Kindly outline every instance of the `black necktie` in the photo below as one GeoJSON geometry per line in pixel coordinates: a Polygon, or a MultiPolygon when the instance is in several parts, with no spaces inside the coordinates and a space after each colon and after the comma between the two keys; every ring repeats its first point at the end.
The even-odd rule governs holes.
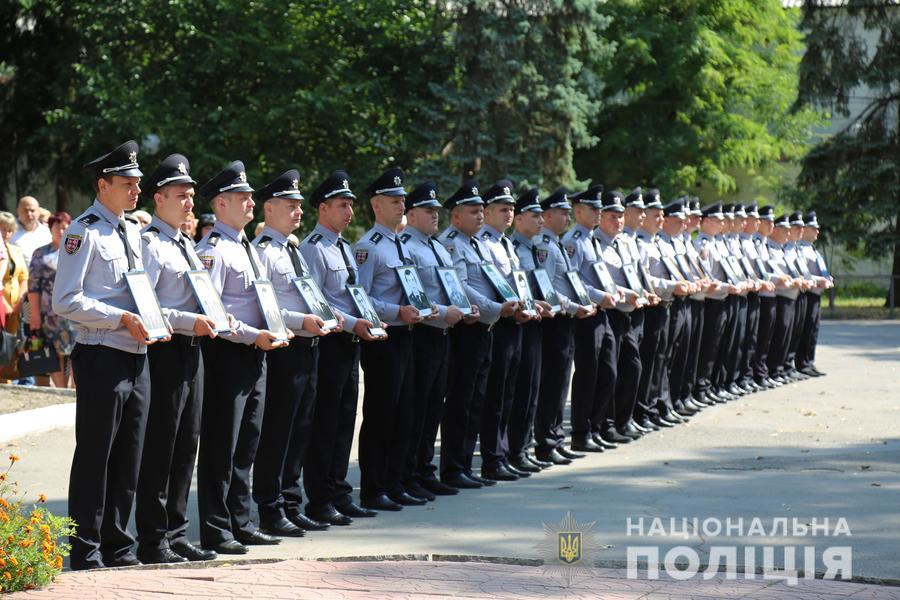
{"type": "Polygon", "coordinates": [[[507,243],[509,239],[502,233],[499,240],[505,251],[512,266],[513,260],[512,254],[507,243]]]}
{"type": "Polygon", "coordinates": [[[258,280],[260,278],[260,274],[252,253],[251,247],[249,242],[245,236],[241,236],[241,243],[243,246],[250,262],[254,275],[254,280],[258,280]]]}
{"type": "Polygon", "coordinates": [[[566,267],[567,272],[571,270],[571,266],[568,259],[568,254],[560,240],[557,240],[557,245],[564,259],[566,267]]]}
{"type": "Polygon", "coordinates": [[[348,283],[353,286],[356,282],[356,274],[344,249],[344,245],[350,246],[343,238],[339,237],[338,236],[337,241],[338,246],[348,272],[348,283]]]}
{"type": "Polygon", "coordinates": [[[295,273],[299,277],[305,276],[305,271],[301,262],[297,248],[292,241],[288,241],[286,245],[295,273]]]}
{"type": "Polygon", "coordinates": [[[175,241],[191,269],[196,270],[201,268],[194,259],[190,252],[187,248],[185,242],[184,236],[179,234],[175,241]]]}
{"type": "Polygon", "coordinates": [[[117,230],[118,234],[121,239],[124,246],[128,265],[128,270],[132,272],[135,268],[135,263],[133,254],[127,240],[126,227],[126,223],[124,219],[119,219],[117,230]]]}
{"type": "Polygon", "coordinates": [[[442,268],[446,266],[437,251],[434,245],[434,238],[429,236],[427,239],[428,240],[428,244],[436,259],[438,263],[442,268]]]}
{"type": "Polygon", "coordinates": [[[535,269],[539,267],[536,245],[532,244],[531,249],[531,253],[533,260],[533,264],[535,269]]]}
{"type": "Polygon", "coordinates": [[[472,245],[476,252],[482,262],[485,262],[485,259],[481,251],[478,243],[474,238],[470,238],[470,244],[472,245]]]}
{"type": "Polygon", "coordinates": [[[400,259],[402,264],[405,265],[409,264],[408,260],[405,256],[403,252],[402,243],[398,234],[394,233],[394,240],[399,259],[400,259]]]}

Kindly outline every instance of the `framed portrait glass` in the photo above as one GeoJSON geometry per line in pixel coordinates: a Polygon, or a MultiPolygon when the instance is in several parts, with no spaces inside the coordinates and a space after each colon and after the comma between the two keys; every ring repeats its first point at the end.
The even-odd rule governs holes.
{"type": "Polygon", "coordinates": [[[662,256],[661,261],[672,278],[676,280],[688,280],[686,276],[679,267],[674,257],[670,256],[662,256]]]}
{"type": "Polygon", "coordinates": [[[292,281],[300,294],[303,298],[312,314],[314,314],[322,319],[324,322],[323,330],[329,330],[333,329],[338,326],[339,320],[330,305],[328,304],[319,288],[312,277],[308,276],[294,278],[292,281]]]}
{"type": "Polygon", "coordinates": [[[633,291],[639,294],[645,293],[644,287],[641,282],[638,273],[633,264],[623,264],[622,269],[623,274],[625,277],[629,287],[633,291]]]}
{"type": "Polygon", "coordinates": [[[461,282],[454,267],[436,267],[438,278],[451,304],[460,309],[463,314],[468,315],[472,314],[472,307],[465,293],[461,282]]]}
{"type": "Polygon", "coordinates": [[[706,269],[702,263],[698,260],[696,256],[692,254],[687,254],[688,258],[695,271],[703,277],[707,279],[712,279],[711,275],[706,269]]]}
{"type": "Polygon", "coordinates": [[[747,277],[740,262],[738,258],[734,256],[728,256],[727,260],[731,266],[732,270],[739,281],[746,281],[747,277]]]}
{"type": "Polygon", "coordinates": [[[534,269],[534,277],[539,292],[543,300],[551,305],[551,312],[556,313],[561,311],[561,302],[558,294],[554,288],[548,272],[544,269],[534,269]]]}
{"type": "Polygon", "coordinates": [[[695,281],[703,277],[703,272],[694,269],[689,262],[687,256],[683,254],[676,254],[675,259],[680,271],[685,275],[690,278],[691,281],[695,281]]]}
{"type": "Polygon", "coordinates": [[[756,258],[754,262],[755,262],[756,268],[758,272],[763,279],[767,279],[770,273],[770,269],[766,267],[765,261],[761,258],[756,258]]]}
{"type": "Polygon", "coordinates": [[[580,304],[587,307],[591,307],[593,304],[583,283],[579,274],[575,271],[567,271],[566,275],[580,304]]]}
{"type": "Polygon", "coordinates": [[[512,301],[519,301],[520,299],[516,293],[499,271],[494,264],[485,262],[481,266],[483,271],[494,288],[503,300],[503,302],[512,301]]]}
{"type": "Polygon", "coordinates": [[[125,278],[130,291],[135,302],[137,311],[148,333],[148,341],[166,338],[171,335],[168,323],[163,314],[151,280],[145,271],[130,271],[125,274],[125,278]]]}
{"type": "Polygon", "coordinates": [[[399,266],[395,268],[399,280],[410,305],[414,306],[418,311],[421,317],[429,317],[432,313],[432,303],[427,297],[424,291],[424,287],[420,279],[417,271],[414,265],[399,266]]]}
{"type": "Polygon", "coordinates": [[[208,271],[204,270],[196,270],[185,273],[188,279],[203,314],[213,320],[216,333],[223,333],[231,330],[226,310],[219,295],[214,287],[208,271]]]}
{"type": "Polygon", "coordinates": [[[599,260],[593,264],[593,270],[600,283],[601,289],[608,294],[615,294],[617,290],[617,287],[606,266],[603,262],[599,260]]]}
{"type": "Polygon", "coordinates": [[[745,273],[749,276],[754,278],[756,277],[756,273],[751,261],[748,256],[745,255],[740,258],[741,267],[742,266],[745,273]]]}
{"type": "Polygon", "coordinates": [[[513,278],[519,298],[523,304],[523,312],[531,316],[537,316],[537,311],[535,301],[527,276],[526,271],[518,269],[512,271],[513,278]]]}
{"type": "Polygon", "coordinates": [[[288,332],[283,320],[274,287],[270,281],[263,279],[259,279],[253,282],[253,283],[259,305],[266,323],[266,328],[276,336],[276,341],[283,342],[288,341],[288,332]]]}
{"type": "Polygon", "coordinates": [[[347,285],[346,288],[358,310],[362,318],[374,324],[369,330],[371,335],[375,337],[386,337],[387,333],[371,302],[371,300],[363,287],[359,285],[347,285]]]}
{"type": "Polygon", "coordinates": [[[816,262],[822,276],[827,278],[831,277],[828,269],[823,257],[817,252],[816,255],[816,262]]]}

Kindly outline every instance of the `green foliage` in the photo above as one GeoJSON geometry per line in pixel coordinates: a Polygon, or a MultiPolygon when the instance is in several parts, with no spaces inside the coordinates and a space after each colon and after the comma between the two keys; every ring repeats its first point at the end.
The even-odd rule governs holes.
{"type": "Polygon", "coordinates": [[[702,181],[711,182],[721,194],[736,189],[730,168],[755,168],[800,157],[805,150],[809,127],[817,118],[811,110],[788,112],[796,96],[796,67],[801,44],[792,15],[782,9],[780,0],[736,0],[722,3],[702,0],[625,0],[603,4],[613,19],[609,32],[618,47],[608,74],[603,98],[606,105],[593,130],[601,142],[576,160],[579,173],[611,185],[655,185],[667,196],[692,188],[702,181]]]}

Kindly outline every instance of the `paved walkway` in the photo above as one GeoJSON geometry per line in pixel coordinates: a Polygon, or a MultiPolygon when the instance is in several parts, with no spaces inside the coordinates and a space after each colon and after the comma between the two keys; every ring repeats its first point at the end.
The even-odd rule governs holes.
{"type": "Polygon", "coordinates": [[[341,599],[390,598],[394,600],[421,598],[548,598],[624,600],[658,600],[679,598],[827,600],[877,598],[900,598],[900,588],[820,580],[801,581],[795,586],[760,578],[728,580],[723,573],[709,580],[678,581],[668,578],[652,581],[627,579],[623,570],[599,569],[570,581],[548,575],[539,567],[450,562],[330,562],[289,560],[275,563],[222,567],[198,570],[186,569],[121,570],[116,572],[70,573],[46,590],[11,595],[23,599],[85,600],[89,598],[120,600],[168,597],[219,600],[232,598],[277,599],[341,599]]]}

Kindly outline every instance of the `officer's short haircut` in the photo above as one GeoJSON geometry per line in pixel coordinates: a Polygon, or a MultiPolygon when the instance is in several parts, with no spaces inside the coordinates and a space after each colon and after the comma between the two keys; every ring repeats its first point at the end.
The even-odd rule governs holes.
{"type": "Polygon", "coordinates": [[[98,182],[101,178],[111,184],[113,180],[113,174],[101,174],[94,177],[92,181],[92,185],[95,193],[99,193],[99,186],[98,182]]]}

